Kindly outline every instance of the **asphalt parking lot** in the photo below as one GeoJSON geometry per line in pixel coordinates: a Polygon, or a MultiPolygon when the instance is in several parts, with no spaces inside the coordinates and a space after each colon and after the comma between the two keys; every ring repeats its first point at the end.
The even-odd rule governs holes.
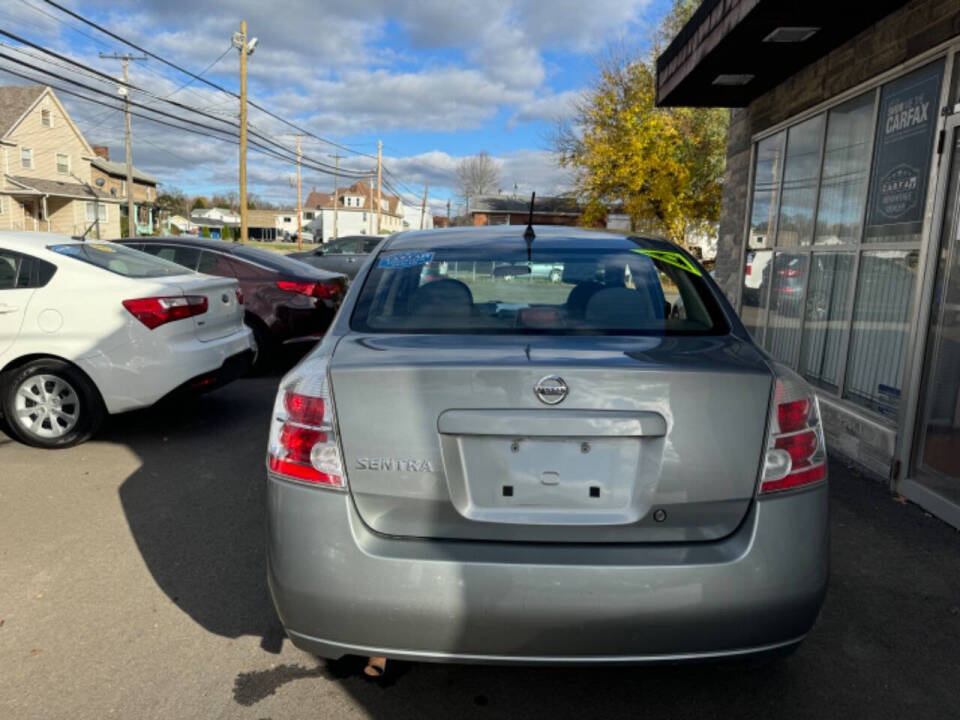
{"type": "Polygon", "coordinates": [[[241,380],[206,397],[111,419],[95,442],[56,452],[29,449],[0,436],[0,718],[421,718],[584,717],[949,718],[960,715],[960,534],[915,506],[900,504],[878,483],[832,465],[833,578],[825,606],[811,636],[793,657],[770,664],[746,663],[643,669],[541,669],[395,664],[383,682],[365,681],[355,663],[327,664],[292,647],[284,638],[265,589],[262,508],[267,417],[278,381],[275,377],[241,380]]]}

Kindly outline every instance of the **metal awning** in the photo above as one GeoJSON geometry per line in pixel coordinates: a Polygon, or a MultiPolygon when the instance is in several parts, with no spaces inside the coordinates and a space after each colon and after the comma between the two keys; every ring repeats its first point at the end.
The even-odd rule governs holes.
{"type": "Polygon", "coordinates": [[[906,3],[905,0],[873,0],[869,3],[846,4],[821,0],[786,2],[782,0],[705,0],[657,61],[657,104],[663,106],[699,106],[742,107],[812,62],[823,56],[906,3]]]}

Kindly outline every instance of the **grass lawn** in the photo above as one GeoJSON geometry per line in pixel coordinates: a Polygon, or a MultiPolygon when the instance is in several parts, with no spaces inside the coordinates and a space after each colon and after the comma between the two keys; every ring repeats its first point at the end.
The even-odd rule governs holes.
{"type": "MultiPolygon", "coordinates": [[[[249,240],[245,245],[283,254],[297,251],[298,249],[296,242],[264,242],[249,240]]],[[[307,249],[313,245],[305,242],[302,249],[307,249]]],[[[228,241],[224,240],[225,243],[231,243],[234,241],[228,241]]]]}

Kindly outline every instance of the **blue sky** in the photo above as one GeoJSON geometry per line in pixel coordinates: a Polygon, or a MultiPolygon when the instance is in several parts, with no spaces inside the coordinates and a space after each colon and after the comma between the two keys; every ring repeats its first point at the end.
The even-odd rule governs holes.
{"type": "MultiPolygon", "coordinates": [[[[140,0],[59,0],[62,4],[167,59],[198,73],[228,50],[230,35],[244,18],[260,45],[250,60],[251,99],[320,136],[355,150],[341,163],[356,172],[369,170],[377,138],[384,141],[385,164],[396,187],[413,193],[429,182],[431,203],[437,209],[453,194],[453,170],[461,158],[486,149],[500,165],[502,189],[547,194],[570,187],[570,174],[557,166],[548,150],[547,134],[556,122],[569,114],[571,102],[592,76],[594,57],[610,44],[623,44],[645,50],[650,31],[670,6],[670,0],[509,0],[498,2],[450,0],[273,0],[140,0]]],[[[224,192],[236,188],[236,147],[134,118],[134,159],[137,166],[188,192],[224,192]]],[[[130,49],[39,0],[5,0],[0,7],[0,26],[111,75],[119,75],[119,63],[100,59],[98,53],[130,49]]],[[[153,59],[132,64],[132,82],[150,94],[134,93],[134,99],[163,108],[157,97],[167,97],[229,120],[236,119],[237,100],[199,83],[178,90],[188,79],[153,59]]],[[[123,159],[122,113],[60,95],[91,144],[108,144],[114,159],[123,159]]],[[[272,201],[288,204],[296,200],[289,184],[293,166],[252,152],[249,157],[251,190],[272,201]]],[[[230,90],[237,89],[238,52],[229,50],[204,76],[230,90]]],[[[251,111],[253,127],[286,146],[293,147],[292,129],[262,113],[251,111]]],[[[329,162],[333,147],[309,138],[303,146],[308,156],[329,162]]],[[[303,175],[306,188],[330,189],[332,178],[312,170],[303,175]]],[[[106,89],[111,84],[86,76],[82,81],[106,89]]],[[[3,83],[23,84],[27,81],[1,73],[3,83]]],[[[54,71],[77,78],[73,72],[58,66],[54,71]]],[[[18,55],[39,66],[45,60],[18,55]]],[[[0,69],[15,65],[0,59],[0,69]]]]}

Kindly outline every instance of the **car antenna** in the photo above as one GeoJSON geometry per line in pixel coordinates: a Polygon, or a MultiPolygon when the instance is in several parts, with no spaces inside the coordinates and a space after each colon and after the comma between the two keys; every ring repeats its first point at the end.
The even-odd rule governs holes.
{"type": "Polygon", "coordinates": [[[529,208],[528,225],[523,236],[526,243],[527,251],[528,263],[532,262],[531,256],[532,252],[532,245],[535,235],[532,222],[533,218],[534,205],[536,193],[532,192],[529,208]]]}

